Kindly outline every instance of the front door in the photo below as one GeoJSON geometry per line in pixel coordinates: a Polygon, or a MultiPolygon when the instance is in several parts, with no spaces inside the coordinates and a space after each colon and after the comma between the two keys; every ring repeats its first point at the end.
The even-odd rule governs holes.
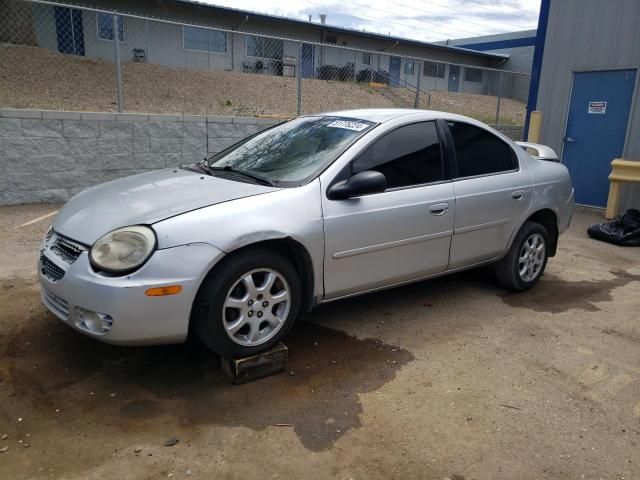
{"type": "Polygon", "coordinates": [[[571,173],[575,194],[575,203],[592,206],[604,207],[607,201],[609,185],[608,176],[611,170],[611,160],[622,157],[629,117],[629,113],[636,79],[636,69],[623,70],[575,73],[573,81],[570,108],[564,142],[563,161],[571,173]]]}
{"type": "Polygon", "coordinates": [[[358,156],[347,169],[355,173],[367,170],[374,170],[384,174],[387,180],[387,188],[385,192],[341,200],[332,200],[322,196],[325,234],[325,297],[330,299],[422,277],[445,271],[448,262],[455,207],[453,184],[444,178],[441,152],[435,122],[420,122],[401,127],[381,137],[358,156]]]}
{"type": "Polygon", "coordinates": [[[448,91],[454,92],[458,92],[459,86],[460,67],[456,65],[450,65],[449,68],[448,91]]]}
{"type": "Polygon", "coordinates": [[[401,57],[390,56],[389,71],[390,78],[389,80],[390,86],[398,86],[400,77],[401,65],[401,57]]]}
{"type": "Polygon", "coordinates": [[[54,7],[56,27],[57,45],[59,52],[68,54],[85,55],[82,15],[82,11],[75,9],[64,7],[54,7]]]}
{"type": "Polygon", "coordinates": [[[313,78],[314,74],[314,45],[310,44],[302,43],[301,64],[301,74],[303,78],[313,78]]]}

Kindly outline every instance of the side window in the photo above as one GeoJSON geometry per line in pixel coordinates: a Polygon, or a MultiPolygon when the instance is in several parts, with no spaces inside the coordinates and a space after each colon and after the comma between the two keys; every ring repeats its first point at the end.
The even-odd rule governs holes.
{"type": "Polygon", "coordinates": [[[458,168],[458,177],[465,177],[498,173],[517,169],[517,157],[509,145],[488,131],[465,123],[457,122],[448,122],[449,127],[454,143],[458,168]]]}
{"type": "Polygon", "coordinates": [[[429,121],[404,126],[390,132],[377,140],[364,151],[352,164],[353,173],[369,170],[377,171],[385,175],[387,182],[387,188],[405,187],[443,180],[443,165],[441,151],[435,122],[429,121]]]}

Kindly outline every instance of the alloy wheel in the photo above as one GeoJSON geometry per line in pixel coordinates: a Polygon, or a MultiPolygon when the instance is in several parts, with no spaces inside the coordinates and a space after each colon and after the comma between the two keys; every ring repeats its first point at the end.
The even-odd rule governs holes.
{"type": "Polygon", "coordinates": [[[538,233],[534,233],[526,239],[522,246],[518,260],[518,272],[521,279],[526,282],[530,282],[534,280],[540,275],[545,261],[546,249],[545,241],[542,235],[538,233]]]}
{"type": "Polygon", "coordinates": [[[290,311],[291,301],[290,287],[282,274],[273,269],[267,268],[262,268],[249,271],[240,277],[233,285],[227,294],[223,308],[223,320],[226,333],[235,343],[245,346],[253,347],[268,341],[283,327],[290,311]]]}

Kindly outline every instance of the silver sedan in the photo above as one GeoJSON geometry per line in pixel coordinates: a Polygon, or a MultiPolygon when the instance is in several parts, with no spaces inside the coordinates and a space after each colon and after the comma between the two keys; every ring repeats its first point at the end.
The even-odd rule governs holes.
{"type": "Polygon", "coordinates": [[[347,111],[300,117],[265,130],[199,163],[136,175],[90,188],[71,199],[56,217],[40,248],[39,276],[44,304],[68,325],[96,339],[115,344],[156,344],[182,342],[191,331],[213,350],[227,356],[243,356],[269,349],[289,331],[297,316],[318,304],[493,263],[500,283],[507,288],[522,291],[532,287],[542,276],[548,257],[555,255],[559,235],[568,227],[573,209],[573,190],[568,172],[549,148],[528,144],[542,152],[536,157],[489,126],[462,116],[432,111],[375,109],[347,111]]]}

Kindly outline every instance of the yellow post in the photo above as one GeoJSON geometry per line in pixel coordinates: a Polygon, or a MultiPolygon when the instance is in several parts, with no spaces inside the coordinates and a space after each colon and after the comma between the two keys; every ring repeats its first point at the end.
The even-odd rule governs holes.
{"type": "Polygon", "coordinates": [[[532,111],[530,117],[528,134],[527,137],[527,141],[531,143],[540,143],[540,137],[542,118],[542,112],[538,111],[532,111]]]}
{"type": "Polygon", "coordinates": [[[620,159],[615,159],[611,162],[612,168],[611,174],[608,177],[610,181],[610,188],[605,215],[605,219],[612,219],[618,214],[619,208],[619,202],[620,184],[623,182],[636,183],[640,183],[640,162],[620,159]]]}
{"type": "Polygon", "coordinates": [[[612,219],[616,217],[619,207],[620,182],[615,181],[610,181],[610,188],[607,203],[605,214],[605,219],[612,219]]]}

